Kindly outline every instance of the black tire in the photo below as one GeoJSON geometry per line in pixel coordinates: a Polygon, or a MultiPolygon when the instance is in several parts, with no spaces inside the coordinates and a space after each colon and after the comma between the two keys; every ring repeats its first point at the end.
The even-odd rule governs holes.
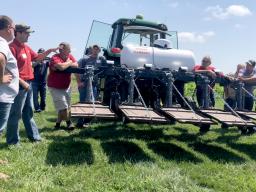
{"type": "Polygon", "coordinates": [[[128,123],[128,119],[123,115],[122,117],[122,121],[123,125],[126,125],[128,123]]]}
{"type": "Polygon", "coordinates": [[[120,96],[118,92],[112,92],[110,100],[110,109],[114,111],[116,114],[118,111],[119,107],[118,107],[120,103],[120,96]]]}
{"type": "Polygon", "coordinates": [[[229,127],[227,124],[223,123],[221,125],[222,130],[223,129],[228,129],[229,127]]]}
{"type": "Polygon", "coordinates": [[[205,133],[209,131],[210,129],[210,124],[203,124],[201,125],[200,126],[200,133],[205,133]]]}
{"type": "Polygon", "coordinates": [[[243,126],[238,126],[238,128],[241,132],[242,135],[248,134],[247,133],[248,130],[247,127],[243,126]]]}

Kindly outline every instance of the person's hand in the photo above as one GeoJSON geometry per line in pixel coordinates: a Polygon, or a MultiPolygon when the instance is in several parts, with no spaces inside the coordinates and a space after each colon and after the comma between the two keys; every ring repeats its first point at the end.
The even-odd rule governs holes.
{"type": "Polygon", "coordinates": [[[11,82],[13,78],[13,76],[9,73],[4,75],[2,80],[1,83],[3,84],[7,84],[11,82]]]}
{"type": "Polygon", "coordinates": [[[57,48],[53,48],[49,49],[50,52],[54,52],[57,53],[57,51],[59,48],[58,46],[57,48]]]}
{"type": "Polygon", "coordinates": [[[229,80],[231,81],[235,81],[237,79],[228,75],[224,76],[229,80]]]}
{"type": "Polygon", "coordinates": [[[78,63],[76,62],[74,62],[70,65],[73,67],[78,67],[78,63]]]}
{"type": "Polygon", "coordinates": [[[217,77],[216,76],[216,73],[213,71],[208,71],[208,75],[209,75],[213,78],[217,77]]]}
{"type": "Polygon", "coordinates": [[[244,81],[246,79],[243,77],[238,77],[237,79],[241,81],[244,81]]]}
{"type": "Polygon", "coordinates": [[[68,63],[68,66],[72,66],[73,61],[69,58],[65,61],[68,63]]]}
{"type": "Polygon", "coordinates": [[[22,86],[27,92],[29,89],[30,85],[26,82],[25,81],[22,85],[22,86]]]}

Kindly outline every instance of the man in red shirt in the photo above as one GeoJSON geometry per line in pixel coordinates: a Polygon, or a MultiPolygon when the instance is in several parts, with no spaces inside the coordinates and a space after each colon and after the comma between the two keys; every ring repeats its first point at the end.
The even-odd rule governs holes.
{"type": "Polygon", "coordinates": [[[46,56],[52,52],[55,52],[58,48],[49,49],[43,53],[38,54],[32,50],[29,46],[25,44],[28,40],[28,38],[33,31],[31,30],[29,26],[23,24],[19,24],[15,26],[15,38],[13,42],[9,45],[12,53],[17,60],[17,63],[19,71],[19,92],[15,99],[11,109],[10,114],[7,125],[7,144],[18,144],[19,140],[18,124],[21,117],[23,121],[28,138],[32,141],[40,141],[41,139],[37,126],[33,118],[33,98],[32,91],[31,82],[34,78],[32,66],[32,61],[38,61],[43,60],[46,56]]]}
{"type": "MultiPolygon", "coordinates": [[[[194,70],[195,74],[196,73],[204,74],[208,76],[210,80],[210,85],[212,89],[214,87],[214,79],[216,78],[215,67],[211,66],[211,58],[208,56],[204,56],[202,60],[201,65],[196,65],[193,70],[194,70]]],[[[203,90],[202,86],[197,84],[196,87],[196,94],[199,107],[202,107],[203,105],[203,90]]],[[[209,89],[210,102],[210,106],[213,107],[215,106],[215,100],[213,90],[211,89],[209,89]]]]}
{"type": "Polygon", "coordinates": [[[79,67],[75,59],[70,53],[71,49],[69,44],[64,42],[62,42],[59,46],[59,54],[55,54],[51,59],[49,67],[50,71],[48,78],[47,84],[52,97],[55,108],[58,114],[58,116],[55,127],[57,129],[59,129],[62,121],[66,121],[68,131],[69,130],[73,130],[74,126],[71,121],[70,118],[71,96],[70,97],[71,91],[70,85],[71,81],[71,74],[69,73],[61,73],[57,71],[62,71],[71,66],[75,67],[79,67]]]}

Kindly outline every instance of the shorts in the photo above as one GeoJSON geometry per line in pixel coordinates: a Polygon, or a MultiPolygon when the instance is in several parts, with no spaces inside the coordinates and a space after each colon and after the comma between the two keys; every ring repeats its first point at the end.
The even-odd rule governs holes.
{"type": "Polygon", "coordinates": [[[70,108],[71,104],[71,89],[70,87],[66,89],[58,89],[50,87],[49,86],[49,90],[51,94],[56,111],[59,112],[61,110],[67,109],[70,108]]]}

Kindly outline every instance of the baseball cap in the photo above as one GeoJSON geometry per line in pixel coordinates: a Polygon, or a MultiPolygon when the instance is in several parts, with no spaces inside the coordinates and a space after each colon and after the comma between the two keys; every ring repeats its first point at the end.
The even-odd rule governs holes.
{"type": "Polygon", "coordinates": [[[245,63],[249,65],[250,65],[254,67],[255,67],[256,63],[254,60],[250,60],[245,63]]]}
{"type": "Polygon", "coordinates": [[[41,47],[38,51],[38,53],[42,53],[46,51],[42,48],[41,47]]]}
{"type": "Polygon", "coordinates": [[[30,29],[30,28],[31,27],[25,24],[16,24],[15,27],[15,31],[18,32],[23,32],[32,33],[35,31],[30,29]]]}

